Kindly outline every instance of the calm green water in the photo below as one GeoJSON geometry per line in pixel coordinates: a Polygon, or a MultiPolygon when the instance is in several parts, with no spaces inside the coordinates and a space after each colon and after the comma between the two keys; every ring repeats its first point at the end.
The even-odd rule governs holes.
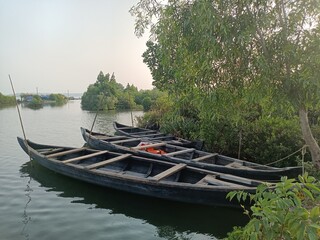
{"type": "MultiPolygon", "coordinates": [[[[30,164],[28,156],[21,150],[16,140],[16,136],[22,136],[18,115],[15,107],[0,109],[0,147],[1,151],[0,160],[0,239],[5,240],[34,239],[55,240],[64,240],[75,239],[79,240],[122,239],[202,239],[214,239],[223,237],[235,225],[244,225],[247,220],[240,210],[190,205],[148,198],[95,186],[65,177],[50,171],[34,163],[30,164]]],[[[80,107],[80,101],[71,101],[62,107],[45,107],[39,110],[34,110],[26,108],[21,109],[23,121],[27,137],[35,142],[79,147],[84,144],[80,132],[80,126],[90,128],[96,113],[82,111],[80,107]]],[[[127,124],[131,124],[130,112],[109,112],[98,115],[94,130],[113,134],[112,121],[117,121],[127,124]]],[[[143,112],[134,112],[133,116],[141,116],[143,112]]]]}

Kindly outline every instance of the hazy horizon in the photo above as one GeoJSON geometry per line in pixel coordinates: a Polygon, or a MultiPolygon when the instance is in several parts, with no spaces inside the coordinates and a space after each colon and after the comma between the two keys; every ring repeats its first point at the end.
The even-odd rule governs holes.
{"type": "Polygon", "coordinates": [[[95,82],[100,70],[105,73],[115,74],[116,81],[125,86],[129,83],[134,85],[140,89],[152,89],[152,78],[148,67],[143,63],[142,54],[146,49],[146,42],[149,36],[138,38],[134,35],[134,17],[130,16],[129,9],[139,1],[137,0],[70,0],[66,1],[62,0],[31,0],[27,1],[19,0],[0,0],[0,30],[2,34],[0,41],[0,92],[4,94],[12,94],[8,74],[10,74],[13,81],[16,92],[23,93],[51,93],[83,93],[89,85],[95,82]]]}

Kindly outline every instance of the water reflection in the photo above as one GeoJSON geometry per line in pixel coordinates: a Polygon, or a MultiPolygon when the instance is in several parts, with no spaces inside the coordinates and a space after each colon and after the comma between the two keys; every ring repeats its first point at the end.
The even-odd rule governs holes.
{"type": "Polygon", "coordinates": [[[30,168],[30,161],[21,167],[20,171],[24,177],[29,176],[38,182],[50,192],[57,192],[59,197],[72,198],[72,203],[79,203],[86,204],[91,208],[100,208],[107,209],[110,214],[122,214],[128,217],[143,220],[156,227],[158,236],[167,239],[190,239],[189,234],[195,233],[207,235],[209,239],[216,239],[212,236],[223,237],[236,225],[243,225],[247,222],[247,218],[243,215],[241,210],[224,208],[218,208],[179,203],[151,198],[118,191],[89,184],[57,174],[47,169],[36,163],[30,168]]]}
{"type": "Polygon", "coordinates": [[[21,103],[21,107],[24,108],[26,108],[34,110],[40,110],[44,108],[48,108],[52,107],[50,108],[60,107],[60,108],[67,104],[67,101],[66,103],[56,102],[51,102],[49,103],[35,104],[25,103],[21,103]]]}
{"type": "MultiPolygon", "coordinates": [[[[23,227],[21,231],[21,235],[24,236],[25,239],[28,240],[30,239],[30,237],[27,230],[27,227],[29,223],[32,219],[31,220],[31,216],[28,215],[28,206],[31,202],[32,200],[31,196],[31,192],[33,191],[31,187],[30,188],[32,178],[31,176],[27,176],[29,177],[25,191],[25,195],[27,200],[23,211],[23,217],[22,221],[23,223],[23,227]]],[[[31,162],[30,163],[28,167],[30,168],[33,166],[31,162]]]]}

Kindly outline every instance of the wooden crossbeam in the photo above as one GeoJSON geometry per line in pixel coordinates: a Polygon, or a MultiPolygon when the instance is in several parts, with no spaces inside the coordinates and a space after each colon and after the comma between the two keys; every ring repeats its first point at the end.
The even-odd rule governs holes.
{"type": "Polygon", "coordinates": [[[82,151],[86,149],[85,147],[81,148],[77,148],[61,152],[50,154],[46,156],[49,158],[56,157],[65,155],[78,152],[82,151]]]}
{"type": "Polygon", "coordinates": [[[109,159],[93,164],[89,165],[84,168],[88,169],[92,169],[101,167],[112,163],[115,162],[125,159],[131,156],[131,154],[125,154],[109,159]]]}
{"type": "Polygon", "coordinates": [[[162,179],[174,174],[175,173],[179,171],[187,166],[186,164],[181,163],[179,164],[178,164],[156,175],[149,179],[151,179],[156,181],[160,181],[162,179]]]}
{"type": "Polygon", "coordinates": [[[90,136],[98,139],[105,140],[109,139],[107,140],[116,139],[114,140],[119,139],[127,138],[124,136],[113,136],[99,135],[92,135],[90,136]]]}
{"type": "Polygon", "coordinates": [[[172,156],[186,153],[195,151],[195,149],[191,148],[187,148],[189,149],[179,150],[181,151],[172,152],[164,154],[166,156],[172,156]]]}
{"type": "MultiPolygon", "coordinates": [[[[130,134],[137,135],[142,135],[148,133],[146,134],[150,133],[154,133],[157,131],[153,130],[145,130],[147,131],[135,132],[130,134]]],[[[157,134],[159,134],[158,132],[157,134]]]]}
{"type": "Polygon", "coordinates": [[[43,155],[56,153],[61,151],[65,149],[66,148],[52,148],[48,149],[48,148],[46,149],[40,149],[42,150],[41,152],[39,148],[38,152],[42,154],[43,154],[43,155]]]}
{"type": "Polygon", "coordinates": [[[240,187],[243,187],[243,185],[231,183],[227,182],[217,179],[215,175],[206,175],[205,177],[198,182],[196,183],[199,184],[208,183],[213,185],[222,186],[240,187]]]}
{"type": "Polygon", "coordinates": [[[65,163],[68,163],[81,160],[88,158],[93,157],[107,153],[109,151],[99,151],[97,152],[96,152],[89,154],[74,158],[68,159],[61,162],[65,163]]]}
{"type": "Polygon", "coordinates": [[[110,141],[110,143],[117,144],[121,143],[130,142],[134,141],[141,140],[140,138],[130,138],[128,139],[121,140],[115,141],[110,141]]]}
{"type": "Polygon", "coordinates": [[[138,150],[145,149],[143,148],[157,147],[164,146],[167,144],[165,143],[153,143],[155,144],[150,144],[144,145],[133,147],[130,149],[138,150]]]}
{"type": "Polygon", "coordinates": [[[222,174],[218,177],[221,179],[231,181],[237,182],[242,184],[253,185],[258,185],[259,183],[263,183],[263,182],[258,180],[254,180],[247,178],[239,177],[234,175],[228,174],[222,174]]]}
{"type": "Polygon", "coordinates": [[[192,159],[192,161],[197,161],[195,162],[203,161],[204,160],[215,156],[219,154],[216,153],[211,154],[206,155],[196,158],[192,159]]]}

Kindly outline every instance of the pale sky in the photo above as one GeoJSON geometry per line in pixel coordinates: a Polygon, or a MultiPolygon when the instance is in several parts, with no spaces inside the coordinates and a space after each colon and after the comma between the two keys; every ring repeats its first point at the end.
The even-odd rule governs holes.
{"type": "Polygon", "coordinates": [[[141,89],[152,89],[152,79],[149,69],[143,62],[141,55],[146,49],[146,42],[149,36],[138,38],[134,35],[134,17],[130,16],[129,9],[139,0],[0,0],[0,92],[4,94],[12,94],[8,74],[11,74],[16,93],[35,93],[37,88],[40,93],[80,93],[85,91],[90,84],[94,83],[99,72],[110,73],[114,72],[117,81],[125,86],[129,83],[134,85],[141,89]]]}

